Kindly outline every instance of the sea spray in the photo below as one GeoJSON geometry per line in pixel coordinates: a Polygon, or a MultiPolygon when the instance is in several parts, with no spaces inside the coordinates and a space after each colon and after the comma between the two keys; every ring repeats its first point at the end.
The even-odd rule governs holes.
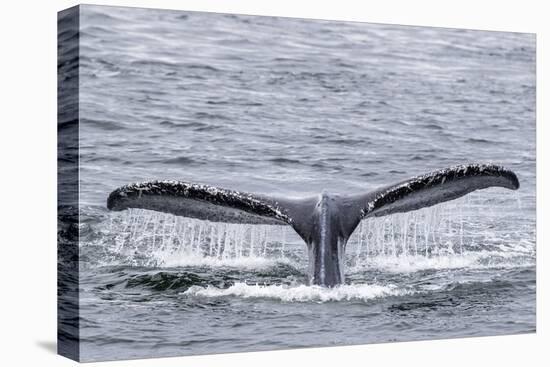
{"type": "MultiPolygon", "coordinates": [[[[121,213],[111,213],[102,230],[101,243],[92,240],[83,242],[83,246],[94,246],[94,251],[102,251],[100,265],[126,265],[151,267],[190,266],[194,264],[202,266],[266,266],[280,262],[292,263],[305,271],[307,267],[307,249],[303,241],[290,226],[276,226],[218,223],[174,216],[169,214],[137,209],[132,209],[121,213]]],[[[474,266],[480,259],[470,253],[487,254],[491,252],[508,251],[534,257],[534,243],[507,231],[507,227],[499,224],[499,216],[483,215],[486,202],[477,203],[475,198],[468,197],[432,207],[406,213],[363,220],[348,240],[345,260],[347,271],[353,271],[353,267],[369,267],[388,269],[390,263],[397,269],[411,269],[411,262],[419,263],[419,268],[447,266],[474,266]],[[506,235],[506,243],[515,245],[502,246],[502,238],[506,235]],[[428,261],[435,257],[443,257],[440,263],[436,260],[428,261]],[[459,258],[466,255],[469,261],[464,262],[459,258]]]]}

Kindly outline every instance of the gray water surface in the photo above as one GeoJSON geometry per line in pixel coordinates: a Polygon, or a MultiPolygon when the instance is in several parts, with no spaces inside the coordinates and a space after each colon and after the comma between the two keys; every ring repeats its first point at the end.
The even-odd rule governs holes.
{"type": "Polygon", "coordinates": [[[337,345],[535,332],[535,37],[531,34],[495,32],[110,7],[81,6],[80,91],[80,119],[81,281],[80,316],[81,358],[85,361],[337,345]],[[516,171],[522,187],[516,192],[494,187],[433,208],[364,221],[351,239],[346,252],[346,284],[331,290],[308,286],[306,246],[290,228],[207,223],[143,210],[110,213],[106,208],[107,195],[122,184],[153,179],[174,179],[281,196],[306,196],[326,190],[337,193],[364,192],[436,169],[468,162],[494,162],[516,171]]]}

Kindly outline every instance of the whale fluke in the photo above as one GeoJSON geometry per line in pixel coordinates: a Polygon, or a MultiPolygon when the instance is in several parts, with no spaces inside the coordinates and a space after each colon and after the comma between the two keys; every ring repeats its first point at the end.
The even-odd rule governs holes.
{"type": "Polygon", "coordinates": [[[140,208],[170,213],[175,215],[217,222],[278,225],[290,225],[307,244],[310,264],[310,282],[317,285],[333,286],[344,282],[343,257],[347,241],[362,219],[415,210],[458,198],[476,190],[497,186],[515,190],[519,188],[519,181],[513,172],[501,166],[489,164],[468,164],[443,169],[412,178],[365,194],[334,195],[324,192],[318,196],[299,199],[279,198],[263,195],[246,193],[209,186],[178,181],[151,181],[123,186],[110,193],[107,202],[108,209],[117,211],[132,208],[140,208]]]}
{"type": "Polygon", "coordinates": [[[299,216],[300,212],[313,199],[278,199],[261,195],[247,193],[201,184],[196,184],[180,181],[164,180],[166,181],[150,181],[126,185],[117,189],[110,194],[107,201],[108,210],[119,211],[131,208],[139,208],[174,214],[174,215],[216,222],[253,224],[284,225],[293,224],[293,217],[299,216]]]}
{"type": "Polygon", "coordinates": [[[364,195],[359,195],[353,198],[364,203],[361,213],[361,219],[372,216],[376,217],[390,214],[415,210],[458,198],[476,190],[492,187],[502,187],[515,190],[519,188],[519,182],[515,173],[501,166],[489,164],[470,164],[451,167],[414,177],[396,184],[385,187],[364,195]]]}

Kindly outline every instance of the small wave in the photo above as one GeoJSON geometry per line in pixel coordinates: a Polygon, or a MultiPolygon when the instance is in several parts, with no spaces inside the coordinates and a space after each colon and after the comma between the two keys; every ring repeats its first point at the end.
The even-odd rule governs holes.
{"type": "Polygon", "coordinates": [[[431,257],[420,255],[394,256],[378,256],[359,262],[349,270],[353,272],[376,269],[391,273],[409,273],[426,270],[442,270],[466,268],[473,269],[508,268],[528,267],[534,265],[534,258],[532,254],[520,252],[511,252],[507,253],[499,251],[473,251],[460,254],[439,255],[431,257]]]}
{"type": "Polygon", "coordinates": [[[430,123],[432,124],[425,124],[420,126],[427,129],[438,130],[444,130],[444,127],[441,126],[434,123],[430,123]]]}
{"type": "Polygon", "coordinates": [[[221,259],[213,257],[205,257],[198,255],[187,255],[179,257],[173,255],[169,255],[163,258],[161,267],[166,267],[170,268],[175,267],[199,267],[222,268],[236,268],[246,270],[263,270],[276,267],[282,264],[295,268],[299,267],[290,260],[285,258],[277,259],[253,256],[221,259]]]}
{"type": "Polygon", "coordinates": [[[361,284],[357,285],[343,285],[332,288],[328,288],[317,286],[311,286],[301,285],[297,286],[275,285],[250,285],[243,283],[236,283],[225,290],[211,286],[204,287],[198,286],[193,286],[183,293],[189,296],[212,297],[222,297],[263,298],[280,300],[286,302],[320,302],[343,301],[349,301],[353,300],[366,301],[377,298],[391,296],[398,296],[407,294],[407,291],[398,288],[394,285],[361,284]]]}
{"type": "Polygon", "coordinates": [[[278,158],[273,158],[269,160],[272,162],[278,164],[297,164],[302,163],[298,160],[289,158],[281,157],[276,157],[278,158]]]}
{"type": "Polygon", "coordinates": [[[487,144],[495,144],[498,142],[488,140],[483,138],[469,138],[465,141],[469,143],[487,144]]]}
{"type": "Polygon", "coordinates": [[[230,118],[224,115],[220,114],[204,112],[197,112],[193,115],[198,119],[211,120],[229,120],[230,118]]]}
{"type": "Polygon", "coordinates": [[[176,63],[168,61],[156,59],[138,59],[140,60],[135,60],[130,62],[131,65],[138,66],[163,67],[176,67],[180,66],[176,63]]]}
{"type": "Polygon", "coordinates": [[[194,121],[186,122],[175,122],[167,120],[160,121],[160,125],[164,126],[180,128],[190,128],[203,129],[211,126],[206,123],[194,121]]]}
{"type": "Polygon", "coordinates": [[[187,63],[183,65],[183,66],[189,69],[195,69],[202,70],[210,72],[218,72],[221,70],[210,65],[204,64],[191,63],[187,63]]]}
{"type": "Polygon", "coordinates": [[[113,121],[104,120],[86,119],[81,119],[81,123],[86,124],[90,124],[100,129],[108,131],[116,131],[124,129],[124,127],[117,123],[113,121]]]}
{"type": "Polygon", "coordinates": [[[413,156],[408,160],[413,161],[422,161],[431,159],[435,157],[436,156],[431,154],[428,154],[424,155],[415,155],[413,156]]]}
{"type": "MultiPolygon", "coordinates": [[[[157,291],[164,291],[172,289],[179,289],[183,288],[187,289],[192,286],[198,284],[204,283],[207,281],[196,274],[188,272],[183,272],[174,274],[166,272],[161,272],[154,274],[142,274],[131,278],[127,281],[126,288],[147,287],[157,291]]],[[[107,287],[112,286],[110,283],[107,287]]]]}
{"type": "Polygon", "coordinates": [[[160,161],[163,163],[169,164],[186,165],[195,165],[199,163],[200,162],[198,162],[192,158],[185,156],[181,156],[173,158],[172,158],[160,161]]]}
{"type": "Polygon", "coordinates": [[[427,257],[419,255],[420,256],[378,256],[357,265],[352,269],[357,270],[362,268],[371,269],[375,268],[385,272],[396,273],[410,273],[418,271],[427,270],[455,269],[469,267],[478,261],[478,256],[458,256],[454,255],[450,256],[427,257]]]}
{"type": "Polygon", "coordinates": [[[217,101],[213,100],[209,100],[205,102],[210,105],[228,105],[229,103],[228,101],[222,100],[217,101]]]}
{"type": "Polygon", "coordinates": [[[363,139],[347,138],[338,138],[334,139],[329,139],[325,142],[329,143],[341,145],[355,145],[364,144],[365,141],[363,139]]]}

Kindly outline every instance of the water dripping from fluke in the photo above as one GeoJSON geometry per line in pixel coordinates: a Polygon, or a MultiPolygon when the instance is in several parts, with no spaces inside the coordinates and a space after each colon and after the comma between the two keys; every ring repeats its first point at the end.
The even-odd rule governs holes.
{"type": "MultiPolygon", "coordinates": [[[[517,255],[525,259],[527,264],[534,263],[534,245],[518,235],[506,233],[506,224],[499,224],[499,217],[488,215],[482,211],[485,205],[477,203],[474,196],[410,212],[363,220],[350,237],[345,253],[346,272],[373,269],[408,272],[417,269],[435,269],[501,265],[506,267],[506,261],[517,255]],[[502,238],[505,234],[507,243],[516,242],[517,246],[503,246],[502,238]],[[493,262],[487,262],[486,257],[493,257],[493,262]]],[[[250,270],[275,266],[283,263],[307,273],[307,262],[306,245],[290,226],[219,223],[187,218],[141,209],[131,209],[124,212],[112,213],[104,232],[100,246],[93,241],[86,244],[103,250],[99,265],[122,265],[148,267],[183,267],[190,266],[213,267],[230,267],[250,270]]]]}

